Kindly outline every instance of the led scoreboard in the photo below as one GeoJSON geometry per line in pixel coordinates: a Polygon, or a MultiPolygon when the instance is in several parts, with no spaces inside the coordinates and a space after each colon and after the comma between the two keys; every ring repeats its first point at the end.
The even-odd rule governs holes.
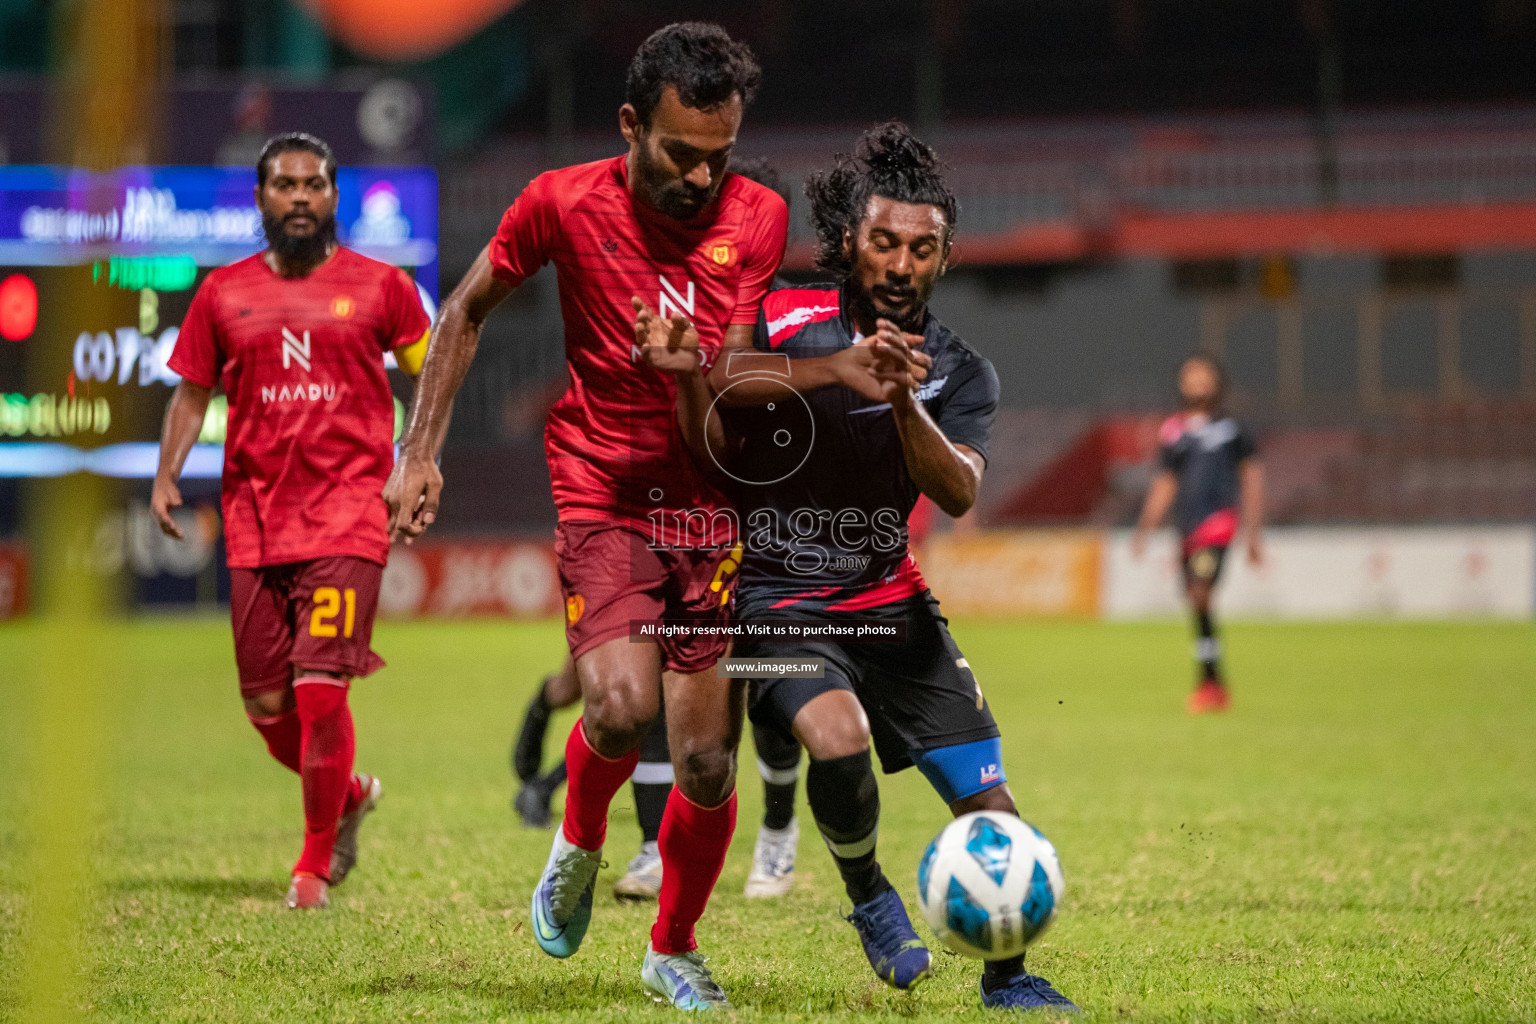
{"type": "MultiPolygon", "coordinates": [[[[208,271],[250,255],[264,246],[259,213],[253,205],[253,169],[183,166],[128,168],[105,174],[53,167],[0,166],[0,477],[53,476],[82,471],[123,478],[149,478],[154,474],[161,415],[177,378],[166,365],[191,298],[208,271]]],[[[411,272],[428,313],[435,313],[438,284],[436,175],[430,167],[353,167],[339,169],[338,235],[345,245],[411,272]]],[[[226,405],[217,395],[183,476],[209,478],[220,475],[226,405]]]]}

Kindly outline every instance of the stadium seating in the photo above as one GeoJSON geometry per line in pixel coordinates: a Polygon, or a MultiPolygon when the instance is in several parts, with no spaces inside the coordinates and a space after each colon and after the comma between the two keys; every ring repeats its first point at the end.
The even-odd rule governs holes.
{"type": "MultiPolygon", "coordinates": [[[[1417,403],[1372,421],[1324,427],[1260,424],[1260,445],[1266,469],[1269,519],[1282,524],[1374,523],[1380,524],[1528,522],[1536,515],[1536,403],[1514,400],[1486,400],[1466,403],[1417,403]]],[[[1035,428],[1026,456],[992,464],[980,516],[985,525],[1126,525],[1133,522],[1154,469],[1156,416],[1101,417],[1011,412],[1004,417],[1003,438],[1035,428]],[[1058,430],[1052,435],[1041,429],[1048,423],[1058,430]],[[1063,436],[1075,424],[1076,434],[1063,436]]]]}

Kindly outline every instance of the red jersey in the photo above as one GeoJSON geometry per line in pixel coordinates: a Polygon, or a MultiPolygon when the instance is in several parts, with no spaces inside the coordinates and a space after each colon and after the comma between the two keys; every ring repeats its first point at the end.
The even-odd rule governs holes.
{"type": "Polygon", "coordinates": [[[561,520],[616,520],[646,531],[662,520],[655,515],[696,509],[709,513],[726,502],[696,470],[676,423],[676,389],[673,377],[636,362],[631,297],[638,296],[662,316],[684,315],[697,326],[705,369],[717,357],[728,325],[753,323],[784,252],[787,226],[787,205],[774,191],[740,176],[728,173],[715,200],[691,221],[677,221],[634,199],[627,184],[627,158],[619,157],[543,173],[531,182],[504,215],[489,250],[496,278],[516,286],[551,260],[557,268],[570,385],[551,411],[544,434],[554,500],[561,520]]]}
{"type": "Polygon", "coordinates": [[[228,398],[228,428],[221,487],[228,565],[249,568],[348,554],[385,564],[389,541],[382,491],[393,464],[394,405],[382,357],[384,351],[418,341],[430,325],[413,283],[404,271],[339,247],[331,258],[304,278],[280,278],[259,254],[211,272],[193,298],[168,366],[188,381],[208,388],[221,384],[228,398]]]}

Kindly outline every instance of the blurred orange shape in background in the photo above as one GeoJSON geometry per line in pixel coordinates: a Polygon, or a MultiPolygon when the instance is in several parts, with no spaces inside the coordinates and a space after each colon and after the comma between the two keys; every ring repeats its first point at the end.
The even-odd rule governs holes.
{"type": "Polygon", "coordinates": [[[351,0],[304,0],[305,4],[333,36],[360,54],[386,60],[417,60],[433,56],[465,39],[517,5],[520,0],[351,0]]]}

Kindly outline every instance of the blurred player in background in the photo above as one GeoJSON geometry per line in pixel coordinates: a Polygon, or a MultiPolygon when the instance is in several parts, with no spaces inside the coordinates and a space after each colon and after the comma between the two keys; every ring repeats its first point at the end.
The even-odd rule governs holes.
{"type": "Polygon", "coordinates": [[[1194,613],[1196,633],[1197,686],[1187,701],[1190,713],[1220,712],[1229,708],[1230,698],[1220,666],[1221,649],[1212,614],[1212,596],[1230,546],[1241,528],[1245,533],[1250,564],[1262,565],[1263,475],[1252,434],[1224,410],[1225,371],[1214,356],[1199,353],[1186,359],[1179,370],[1178,387],[1184,410],[1164,421],[1159,434],[1161,471],[1150,487],[1132,542],[1132,552],[1138,558],[1144,553],[1148,534],[1161,523],[1171,505],[1181,541],[1181,565],[1186,594],[1194,613]]]}
{"type": "Polygon", "coordinates": [[[544,676],[525,710],[511,752],[511,768],[521,785],[512,805],[526,827],[545,828],[549,826],[552,797],[566,781],[566,766],[562,757],[546,774],[543,769],[544,745],[550,717],[556,712],[580,702],[581,694],[574,659],[567,655],[558,671],[544,676]]]}
{"type": "MultiPolygon", "coordinates": [[[[798,836],[795,803],[800,757],[799,743],[777,731],[761,729],[754,724],[752,733],[764,789],[764,812],[744,893],[751,899],[785,895],[793,888],[798,836]]],[[[547,773],[542,772],[544,738],[550,714],[581,700],[573,659],[567,658],[559,671],[543,678],[525,713],[512,753],[513,770],[523,785],[513,803],[525,826],[547,828],[553,795],[566,780],[566,767],[563,759],[547,773]]],[[[642,840],[641,848],[615,886],[615,895],[622,899],[653,899],[659,892],[662,870],[657,844],[661,819],[672,786],[673,774],[666,744],[665,715],[660,715],[643,743],[631,783],[642,840]]],[[[764,158],[731,161],[728,170],[772,189],[790,206],[790,197],[773,166],[764,158]]],[[[775,288],[788,285],[775,277],[775,288]]]]}
{"type": "MultiPolygon", "coordinates": [[[[703,435],[714,451],[695,451],[701,462],[717,461],[728,474],[747,537],[736,602],[739,620],[792,618],[808,621],[879,619],[904,624],[905,640],[888,642],[738,641],[737,654],[749,658],[824,659],[822,676],[761,679],[753,689],[753,723],[796,737],[810,755],[806,787],[811,810],[854,905],[850,917],[875,974],[894,987],[908,989],[929,975],[932,960],[875,856],[881,801],[870,753],[871,738],[887,774],[916,764],[956,816],[980,810],[1017,814],[1003,771],[1000,733],[976,679],[908,550],[907,518],[922,494],[953,517],[971,509],[979,491],[1000,388],[993,366],[929,313],[927,303],[949,257],[958,207],[933,150],[894,121],[864,133],[855,151],[806,183],[818,239],[817,265],[836,279],[834,283],[776,290],[766,298],[754,338],[757,355],[738,354],[710,377],[731,409],[703,435]],[[874,349],[888,357],[858,373],[845,370],[874,349]],[[819,362],[823,375],[801,370],[819,362]],[[796,418],[802,402],[810,423],[796,418]]],[[[983,1004],[1003,1009],[1076,1008],[1044,979],[1026,973],[1021,957],[986,962],[980,985],[983,1004]]]]}
{"type": "Polygon", "coordinates": [[[209,274],[192,301],[168,365],[181,377],[166,412],[151,507],[164,533],[181,538],[171,512],[183,502],[176,481],[198,435],[214,388],[221,385],[229,401],[222,490],[236,661],[247,715],[276,760],[301,776],[305,842],[285,901],[290,908],[325,908],[329,886],[342,882],[356,862],[359,825],[382,796],[378,778],[354,770],[354,727],[347,700],[350,683],[384,664],[370,649],[371,630],[389,543],[386,510],[379,497],[393,460],[394,405],[382,357],[394,349],[406,371],[419,367],[429,323],[413,282],[403,271],[355,253],[336,242],[336,162],[328,145],[315,137],[296,132],[269,140],[258,158],[256,196],[268,245],[265,251],[209,274]]]}
{"type": "Polygon", "coordinates": [[[715,664],[727,647],[723,632],[631,640],[631,621],[687,620],[701,627],[727,623],[734,580],[733,536],[717,535],[725,500],[695,469],[681,430],[703,423],[711,396],[703,375],[723,344],[749,345],[759,306],[782,257],[788,220],[784,202],[770,190],[726,171],[745,108],[756,91],[761,72],[749,49],[716,26],[681,22],[659,30],[642,43],[629,68],[619,127],[630,148],[624,156],[545,173],[531,182],[506,213],[496,235],[443,306],[420,380],[401,456],[385,492],[396,529],[413,538],[434,521],[443,482],[433,458],[486,316],[521,282],[552,260],[558,272],[570,386],[551,411],[544,434],[557,512],[556,554],[566,603],[567,637],[584,697],[584,713],[566,742],[567,790],[563,820],[531,902],[532,932],[543,951],[561,958],[576,953],[588,928],[611,799],[635,769],[641,742],[664,701],[675,781],[658,838],[664,869],[658,915],[640,971],[645,984],[683,1009],[729,1005],[696,949],[694,931],[723,865],[735,822],[735,753],[740,735],[745,688],[718,678],[715,664]],[[665,344],[671,324],[687,319],[699,340],[684,361],[665,344]]]}

